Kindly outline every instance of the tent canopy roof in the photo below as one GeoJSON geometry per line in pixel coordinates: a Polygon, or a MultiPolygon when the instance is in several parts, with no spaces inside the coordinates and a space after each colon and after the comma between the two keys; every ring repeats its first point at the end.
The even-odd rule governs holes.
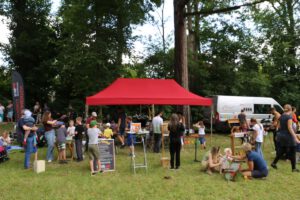
{"type": "Polygon", "coordinates": [[[182,87],[176,82],[172,79],[137,79],[119,78],[105,89],[94,95],[86,98],[86,104],[89,105],[149,105],[153,104],[158,105],[196,105],[209,106],[212,104],[212,100],[209,98],[205,98],[192,93],[188,91],[182,87]]]}

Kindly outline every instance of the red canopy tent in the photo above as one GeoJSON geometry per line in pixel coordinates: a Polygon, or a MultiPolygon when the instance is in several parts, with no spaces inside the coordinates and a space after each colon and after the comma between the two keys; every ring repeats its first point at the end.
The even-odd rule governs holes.
{"type": "Polygon", "coordinates": [[[209,106],[212,104],[212,100],[209,98],[205,98],[192,93],[188,91],[182,87],[176,82],[172,79],[137,79],[119,78],[109,86],[95,95],[87,97],[86,100],[86,105],[153,105],[194,105],[209,106]]]}

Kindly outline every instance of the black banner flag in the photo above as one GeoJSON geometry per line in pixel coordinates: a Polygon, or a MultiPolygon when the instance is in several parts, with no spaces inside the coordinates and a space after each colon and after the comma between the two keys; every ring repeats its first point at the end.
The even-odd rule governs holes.
{"type": "Polygon", "coordinates": [[[13,98],[14,112],[15,120],[17,121],[21,118],[22,114],[22,109],[23,111],[25,103],[24,90],[24,86],[22,77],[18,72],[14,71],[13,70],[12,77],[12,92],[13,98]]]}

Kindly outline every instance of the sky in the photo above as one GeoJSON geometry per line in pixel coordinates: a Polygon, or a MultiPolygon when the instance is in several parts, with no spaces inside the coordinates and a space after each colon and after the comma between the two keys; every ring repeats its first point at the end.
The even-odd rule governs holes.
{"type": "MultiPolygon", "coordinates": [[[[137,36],[140,38],[135,42],[134,42],[132,51],[133,53],[133,57],[139,57],[144,54],[144,53],[146,49],[146,45],[140,40],[150,37],[148,36],[157,36],[160,34],[158,28],[150,23],[146,23],[145,25],[139,26],[134,27],[133,34],[133,36],[137,36]]],[[[165,13],[164,17],[166,22],[165,27],[166,36],[172,34],[174,30],[173,19],[173,0],[165,0],[165,7],[164,11],[165,13]]],[[[0,42],[3,43],[7,44],[9,43],[8,39],[10,34],[10,32],[7,27],[8,19],[2,16],[0,16],[0,42]]],[[[60,0],[52,0],[52,8],[51,12],[54,13],[57,11],[60,5],[60,0]]],[[[5,64],[4,59],[2,54],[0,52],[0,66],[4,64],[5,64]]],[[[159,16],[157,12],[153,12],[151,13],[155,18],[155,20],[159,20],[159,16]]],[[[131,62],[129,57],[124,57],[124,62],[126,63],[131,62]]]]}

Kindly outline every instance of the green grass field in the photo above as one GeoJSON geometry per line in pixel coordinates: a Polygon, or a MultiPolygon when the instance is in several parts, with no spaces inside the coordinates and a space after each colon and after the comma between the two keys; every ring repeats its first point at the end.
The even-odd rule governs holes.
{"type": "MultiPolygon", "coordinates": [[[[116,156],[116,171],[97,175],[92,177],[90,176],[87,157],[84,162],[79,163],[70,161],[68,165],[60,165],[56,162],[50,163],[46,163],[46,173],[36,174],[31,170],[23,170],[23,164],[24,154],[20,152],[15,152],[10,154],[10,160],[0,164],[0,181],[1,185],[0,194],[0,200],[41,199],[60,199],[64,200],[71,199],[114,199],[150,199],[154,200],[159,199],[184,199],[188,200],[197,199],[220,199],[224,200],[245,199],[298,199],[300,195],[299,189],[300,177],[300,173],[291,173],[290,162],[280,161],[278,164],[279,170],[270,169],[270,173],[266,180],[244,180],[240,175],[235,182],[228,182],[219,174],[214,174],[210,176],[200,171],[200,163],[194,161],[194,144],[184,146],[181,156],[181,169],[177,171],[172,171],[167,169],[163,169],[160,165],[160,155],[151,153],[147,153],[148,159],[148,173],[143,169],[138,170],[135,176],[130,169],[130,157],[128,157],[128,149],[121,149],[116,156]],[[164,179],[165,176],[170,176],[172,179],[164,179]]],[[[229,137],[222,135],[214,135],[211,141],[208,135],[208,146],[217,145],[223,147],[229,147],[229,137]]],[[[269,165],[275,155],[271,153],[273,151],[270,138],[266,137],[263,151],[269,165]]],[[[39,149],[39,159],[45,159],[46,147],[39,149]]],[[[0,134],[4,129],[10,130],[12,126],[6,125],[0,125],[0,134]]],[[[137,160],[142,157],[141,148],[137,146],[137,160]]],[[[205,151],[199,149],[199,160],[205,151]]]]}

